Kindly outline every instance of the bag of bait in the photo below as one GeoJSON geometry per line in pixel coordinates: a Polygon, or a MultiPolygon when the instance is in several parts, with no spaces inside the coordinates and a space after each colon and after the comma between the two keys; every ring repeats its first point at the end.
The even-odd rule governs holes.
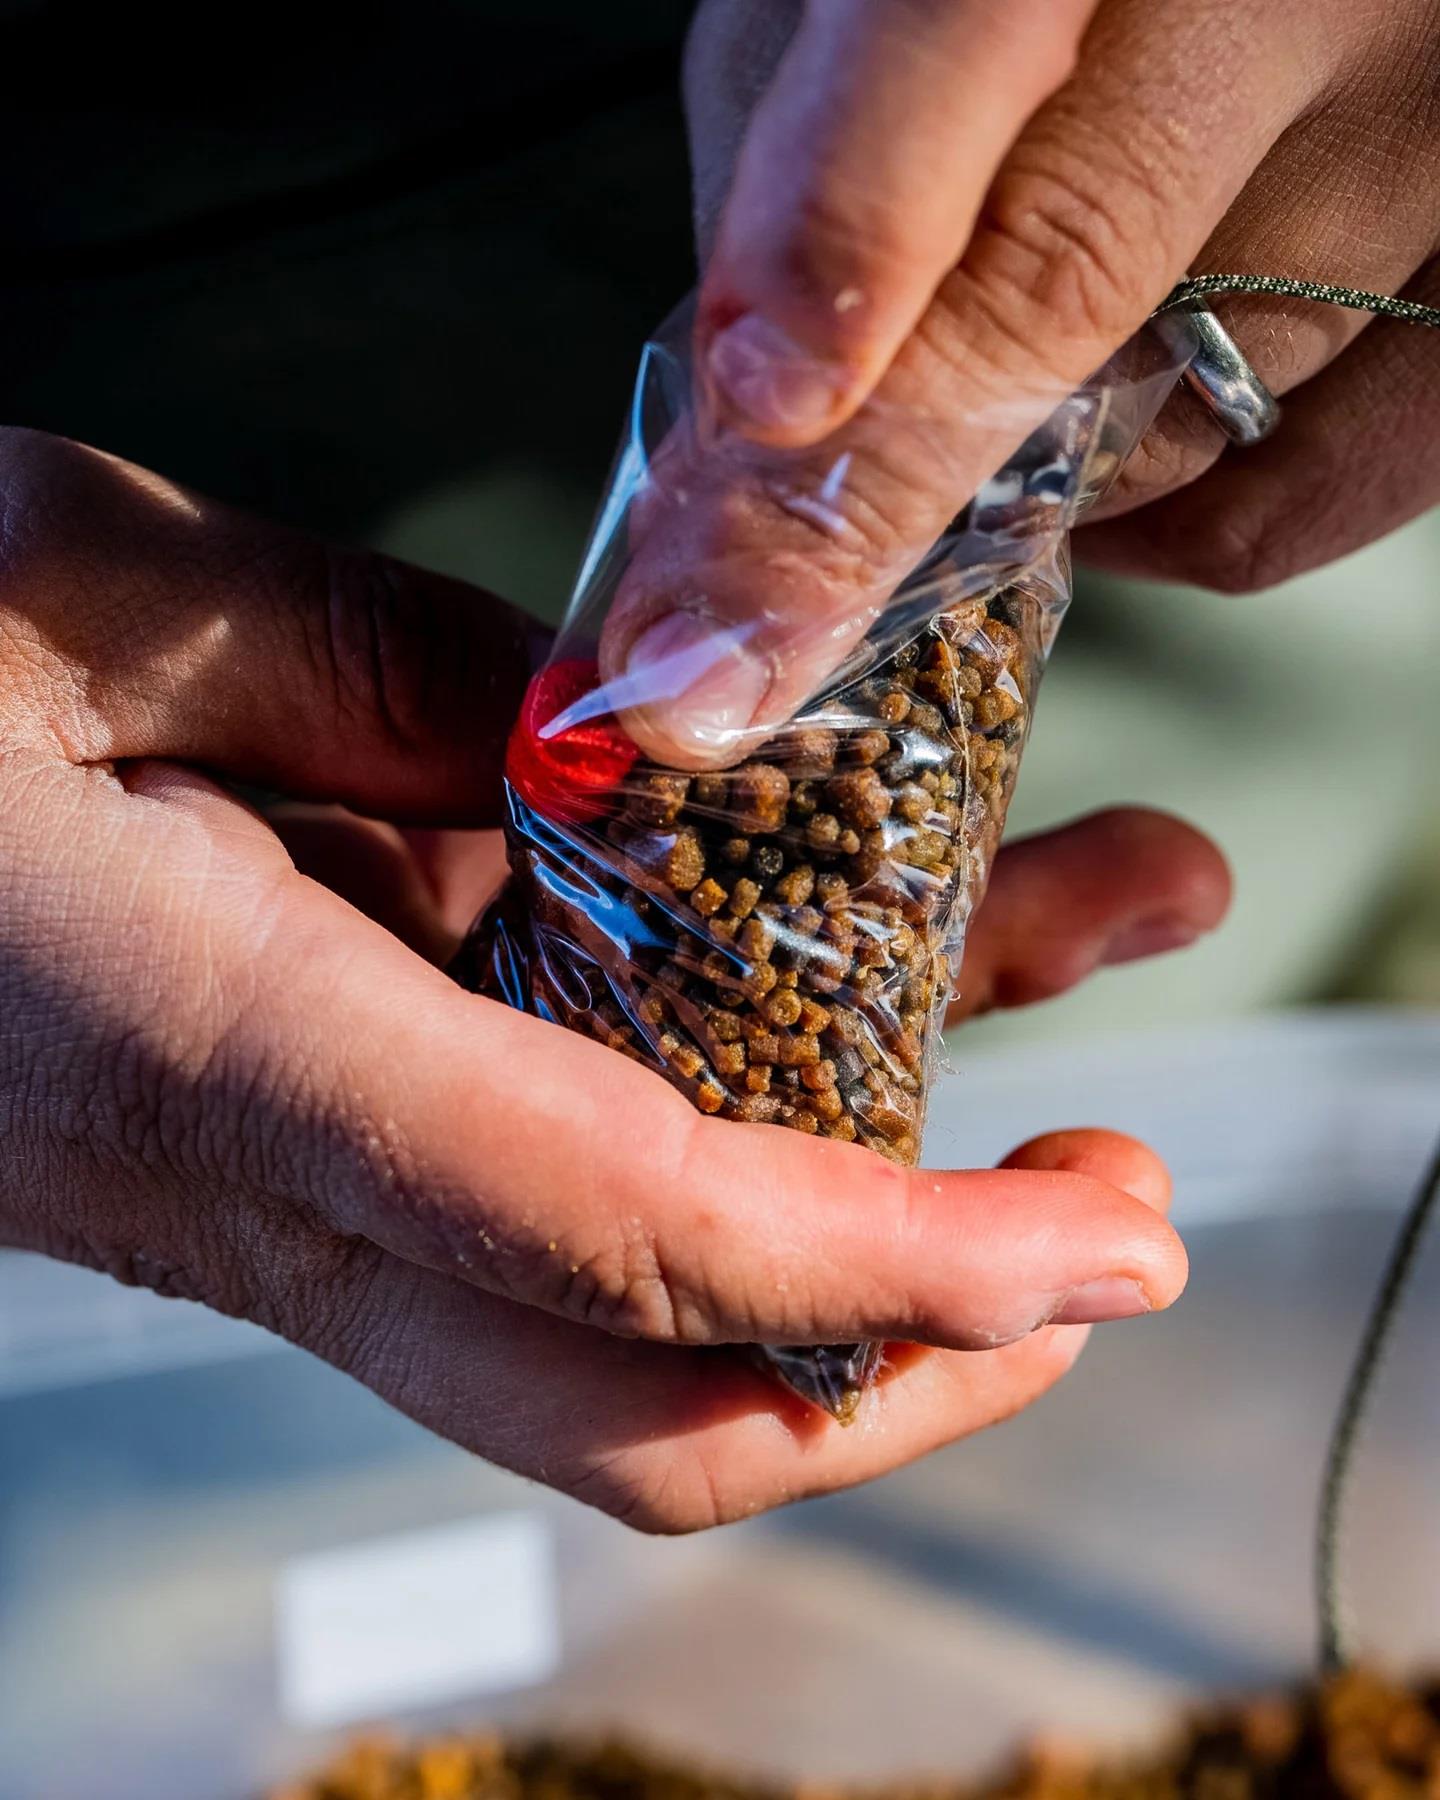
{"type": "MultiPolygon", "coordinates": [[[[1025,416],[980,406],[959,420],[927,394],[868,408],[816,451],[769,450],[719,429],[691,375],[689,317],[682,311],[646,346],[619,455],[551,658],[530,687],[507,758],[508,885],[475,926],[453,970],[464,985],[591,1037],[662,1074],[706,1114],[838,1139],[905,1165],[918,1160],[930,1076],[970,917],[983,895],[1019,769],[1039,680],[1069,596],[1067,533],[1077,514],[1108,485],[1171,387],[1181,361],[1174,339],[1142,338],[1083,388],[1025,416]],[[917,544],[913,520],[882,546],[850,486],[882,462],[887,479],[932,500],[954,470],[953,519],[917,544]],[[978,484],[962,472],[980,444],[994,472],[978,484]],[[634,645],[647,634],[654,651],[637,672],[634,645]]],[[[846,1421],[878,1369],[881,1345],[765,1346],[757,1353],[794,1391],[846,1421]]]]}

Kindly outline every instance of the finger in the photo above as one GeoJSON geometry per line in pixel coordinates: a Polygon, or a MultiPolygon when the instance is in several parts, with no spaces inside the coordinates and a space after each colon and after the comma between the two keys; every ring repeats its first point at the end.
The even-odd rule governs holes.
{"type": "MultiPolygon", "coordinates": [[[[1072,1365],[1087,1336],[1084,1326],[1050,1326],[1004,1348],[966,1353],[929,1352],[908,1357],[869,1393],[859,1427],[844,1431],[736,1357],[599,1335],[393,1258],[363,1276],[366,1305],[337,1308],[349,1325],[341,1332],[310,1328],[318,1348],[423,1423],[525,1474],[545,1480],[648,1531],[688,1531],[748,1516],[771,1506],[851,1486],[1011,1416],[1047,1389],[1072,1365]]],[[[1105,1132],[1069,1132],[1022,1145],[1011,1160],[1035,1170],[1072,1170],[1129,1185],[1138,1205],[1160,1209],[1168,1201],[1168,1177],[1153,1156],[1129,1139],[1105,1132]]]]}
{"type": "Polygon", "coordinates": [[[443,966],[458,947],[459,933],[446,927],[435,891],[413,850],[397,827],[359,817],[341,808],[294,803],[267,809],[267,819],[302,874],[334,892],[431,963],[443,966]]]}
{"type": "MultiPolygon", "coordinates": [[[[1127,517],[1095,528],[1100,553],[1110,567],[1232,593],[1254,592],[1326,564],[1388,533],[1440,500],[1440,480],[1433,453],[1434,420],[1440,400],[1440,334],[1382,319],[1287,403],[1285,429],[1239,459],[1223,458],[1207,475],[1127,517]]],[[[1430,305],[1440,299],[1440,268],[1433,264],[1403,292],[1430,305]]]]}
{"type": "Polygon", "coordinates": [[[944,529],[959,505],[1050,410],[1142,323],[1213,230],[1256,163],[1308,98],[1317,75],[1311,51],[1299,53],[1286,6],[1262,9],[1252,36],[1233,43],[1213,30],[1208,12],[1178,0],[1124,0],[1096,16],[1075,77],[1037,113],[998,173],[967,251],[863,411],[813,452],[787,456],[723,442],[692,450],[682,438],[653,468],[654,500],[637,526],[631,561],[601,638],[601,671],[624,698],[626,724],[648,755],[687,768],[734,760],[759,734],[794,713],[874,621],[897,584],[944,529]]]}
{"type": "Polygon", "coordinates": [[[1001,1167],[1037,1170],[1065,1170],[1106,1179],[1161,1213],[1168,1212],[1174,1187],[1168,1167],[1148,1146],[1124,1134],[1100,1129],[1076,1129],[1046,1133],[1027,1141],[1003,1158],[1001,1167]]]}
{"type": "MultiPolygon", "coordinates": [[[[173,867],[162,860],[93,935],[167,993],[195,966],[207,971],[199,1041],[172,1053],[206,1072],[191,1102],[197,1127],[233,1185],[241,1168],[267,1206],[282,1192],[337,1231],[558,1315],[613,1332],[675,1343],[794,1342],[874,1336],[969,1346],[994,1344],[1034,1329],[1076,1291],[1100,1280],[1122,1280],[1128,1307],[1168,1305],[1183,1278],[1183,1253],[1172,1231],[1130,1196],[1094,1177],[1053,1173],[908,1171],[848,1144],[703,1117],[657,1075],[585,1038],[467,994],[327,891],[284,868],[279,846],[257,825],[237,840],[213,827],[213,790],[147,764],[113,805],[131,842],[181,857],[173,867]],[[212,900],[178,932],[175,895],[201,868],[212,900]]],[[[138,1002],[132,982],[108,1003],[122,1014],[138,1002]]]]}
{"type": "Polygon", "coordinates": [[[503,742],[530,669],[524,618],[487,595],[381,557],[337,549],[249,518],[99,452],[37,433],[0,433],[0,508],[19,525],[0,544],[4,596],[0,640],[32,648],[18,666],[38,686],[35,732],[79,762],[149,756],[200,762],[261,786],[396,817],[492,819],[498,812],[503,742]]]}
{"type": "MultiPolygon", "coordinates": [[[[1318,273],[1336,285],[1388,293],[1400,291],[1429,257],[1436,243],[1432,196],[1440,169],[1440,136],[1428,118],[1431,76],[1426,60],[1413,55],[1408,34],[1395,31],[1395,49],[1387,59],[1367,58],[1363,91],[1358,78],[1342,85],[1322,104],[1295,121],[1258,168],[1195,261],[1197,269],[1318,273]],[[1371,96],[1382,88],[1386,105],[1375,110],[1371,96]]],[[[1336,306],[1284,299],[1238,297],[1214,303],[1252,367],[1276,396],[1286,395],[1330,365],[1370,324],[1370,315],[1336,306]]],[[[1182,392],[1162,414],[1090,518],[1095,521],[1119,516],[1197,478],[1226,452],[1226,441],[1209,412],[1182,392]]],[[[1105,537],[1086,524],[1076,544],[1087,560],[1100,560],[1105,537]]]]}
{"type": "Polygon", "coordinates": [[[265,816],[302,874],[330,889],[434,964],[447,965],[476,917],[501,886],[507,873],[503,840],[499,831],[402,830],[376,820],[364,819],[339,807],[284,802],[267,808],[265,816]]]}
{"type": "Polygon", "coordinates": [[[765,443],[808,444],[828,434],[863,401],[919,319],[966,244],[995,169],[1032,111],[1069,75],[1094,0],[1054,0],[1041,21],[1031,7],[967,0],[942,5],[832,0],[808,6],[767,91],[749,120],[715,246],[701,290],[697,328],[711,392],[724,419],[765,443]]]}
{"type": "Polygon", "coordinates": [[[1009,844],[1000,851],[983,904],[969,928],[956,1001],[946,1023],[994,1008],[1027,1005],[1066,992],[1099,968],[1186,947],[1221,922],[1228,908],[1232,882],[1223,855],[1210,840],[1178,819],[1145,809],[1127,808],[1100,812],[1061,828],[1009,844]]]}
{"type": "MultiPolygon", "coordinates": [[[[407,1257],[615,1334],[682,1343],[830,1341],[879,1336],[974,1348],[1009,1341],[1057,1314],[1072,1293],[1108,1282],[1130,1312],[1164,1306],[1177,1290],[1184,1256],[1172,1234],[1125,1194],[1094,1178],[1062,1175],[902,1170],[852,1146],[700,1117],[651,1073],[538,1021],[457,1002],[450,1020],[437,1005],[426,1010],[428,1092],[391,1073],[387,1098],[397,1143],[386,1164],[410,1164],[409,1142],[426,1145],[425,1177],[413,1190],[363,1182],[337,1207],[335,1222],[407,1257]],[[485,1108],[464,1106],[483,1085],[485,1108]]],[[[393,1029],[386,1056],[412,1066],[393,1029]]]]}
{"type": "Polygon", "coordinates": [[[303,1259],[292,1289],[310,1285],[311,1305],[287,1310],[284,1333],[355,1377],[417,1422],[484,1457],[605,1511],[643,1532],[673,1534],[705,1529],[873,1479],[955,1440],[1009,1418],[1044,1392],[1072,1366],[1088,1335],[1085,1326],[1049,1326],[1005,1348],[969,1353],[926,1352],[869,1391],[858,1425],[848,1430],[793,1396],[735,1352],[680,1348],[604,1335],[380,1252],[340,1263],[332,1249],[303,1259]]]}
{"type": "Polygon", "coordinates": [[[508,876],[504,839],[499,831],[430,830],[410,827],[402,834],[434,897],[442,922],[453,937],[462,937],[483,907],[494,897],[508,876]]]}

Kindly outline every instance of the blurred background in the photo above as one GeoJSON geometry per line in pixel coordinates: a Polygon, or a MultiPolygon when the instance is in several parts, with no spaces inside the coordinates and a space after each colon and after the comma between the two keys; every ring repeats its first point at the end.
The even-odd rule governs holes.
{"type": "MultiPolygon", "coordinates": [[[[1309,1657],[1308,1532],[1314,1480],[1340,1376],[1396,1211],[1423,1158],[1440,1081],[1440,714],[1435,705],[1440,519],[1431,517],[1326,572],[1243,601],[1082,577],[1041,698],[1011,824],[1019,832],[1120,800],[1170,807],[1215,835],[1234,863],[1238,899],[1228,925],[1185,956],[1113,971],[1045,1009],[982,1021],[955,1038],[927,1154],[980,1160],[1057,1118],[1100,1119],[1150,1135],[1175,1163],[1196,1282],[1174,1317],[1102,1334],[1072,1382],[1024,1420],[877,1489],[693,1544],[647,1544],[438,1445],[336,1375],[250,1329],[29,1258],[0,1256],[0,1799],[246,1795],[370,1718],[614,1722],[679,1749],[769,1770],[874,1779],[903,1768],[974,1768],[1037,1728],[1118,1738],[1152,1729],[1185,1695],[1288,1677],[1309,1657]]],[[[614,445],[641,341],[694,281],[685,150],[675,77],[684,10],[668,3],[412,6],[348,11],[343,27],[266,3],[224,21],[202,85],[176,85],[161,28],[97,6],[0,5],[14,106],[1,121],[8,419],[81,438],[252,509],[467,578],[557,619],[614,445]]],[[[1381,1650],[1436,1654],[1434,1299],[1440,1271],[1427,1267],[1367,1463],[1355,1572],[1381,1650]]]]}

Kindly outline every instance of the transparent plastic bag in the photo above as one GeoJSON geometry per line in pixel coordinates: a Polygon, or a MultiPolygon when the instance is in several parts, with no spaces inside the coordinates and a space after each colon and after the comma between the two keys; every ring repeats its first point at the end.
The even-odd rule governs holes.
{"type": "MultiPolygon", "coordinates": [[[[749,517],[735,496],[778,495],[790,516],[837,516],[851,453],[763,451],[717,432],[694,401],[684,312],[646,348],[626,433],[570,606],[548,663],[532,684],[507,757],[509,883],[474,928],[452,971],[466,986],[583,1033],[660,1072],[704,1113],[841,1139],[907,1165],[918,1158],[928,1082],[970,915],[982,897],[1018,771],[1041,672],[1069,597],[1067,529],[1108,483],[1162,402],[1184,360],[1174,341],[1141,340],[1038,424],[989,409],[972,424],[1006,459],[935,542],[877,578],[884,585],[822,643],[819,683],[787,721],[703,744],[703,769],[642,755],[635,721],[653,715],[658,694],[624,675],[601,679],[606,617],[633,597],[638,542],[685,545],[706,505],[722,525],[702,524],[707,581],[738,569],[745,583],[782,564],[725,559],[727,516],[749,517]]],[[[758,1356],[798,1394],[847,1421],[882,1360],[880,1344],[761,1347],[758,1356]]],[[[906,452],[902,466],[942,472],[956,434],[921,398],[860,422],[906,452]]],[[[764,611],[765,629],[815,666],[816,628],[803,612],[764,611]]],[[[675,681],[696,681],[693,648],[675,681]]],[[[717,625],[715,657],[730,653],[717,625]]]]}

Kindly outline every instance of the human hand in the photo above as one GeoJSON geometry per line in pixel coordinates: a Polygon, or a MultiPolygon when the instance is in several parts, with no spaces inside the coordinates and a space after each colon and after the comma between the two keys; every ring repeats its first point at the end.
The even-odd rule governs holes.
{"type": "MultiPolygon", "coordinates": [[[[442,957],[452,942],[464,845],[445,828],[494,822],[501,742],[529,670],[521,619],[485,596],[382,559],[336,551],[238,515],[117,460],[52,438],[0,435],[0,1105],[0,1238],[257,1321],[348,1371],[416,1419],[487,1457],[656,1529],[690,1528],[861,1479],[1016,1410],[1070,1365],[1088,1320],[1169,1305],[1184,1282],[1184,1251],[1160,1215],[1168,1184],[1150,1152],[1106,1133],[1059,1134],[1030,1147],[1001,1172],[907,1172],[848,1145],[700,1117],[662,1079],[580,1037],[463,992],[411,945],[442,957]],[[864,1433],[838,1431],[718,1344],[865,1335],[938,1346],[897,1354],[864,1433]],[[371,908],[372,919],[302,871],[268,822],[219,784],[228,779],[299,797],[282,827],[299,856],[371,908]]],[[[1142,816],[1083,824],[1009,883],[1010,908],[1062,880],[1082,897],[1032,957],[1005,929],[976,935],[980,996],[1018,997],[1029,969],[1054,988],[1155,924],[1195,934],[1223,908],[1224,878],[1212,850],[1174,821],[1142,816]]]]}
{"type": "MultiPolygon", "coordinates": [[[[670,481],[686,502],[647,521],[602,654],[612,676],[685,641],[685,620],[732,632],[733,653],[678,701],[661,698],[639,721],[647,750],[687,766],[713,760],[716,737],[784,718],[870,622],[893,586],[1030,424],[1124,343],[1189,267],[1286,273],[1435,300],[1440,229],[1440,34],[1433,0],[1358,8],[1333,0],[849,0],[706,0],[693,29],[686,70],[704,273],[695,332],[702,386],[730,435],[752,449],[670,481]],[[816,489],[842,456],[848,459],[826,533],[785,505],[783,489],[816,489]]],[[[1373,539],[1440,498],[1440,468],[1428,451],[1440,386],[1440,346],[1430,333],[1306,303],[1248,300],[1225,309],[1258,374],[1288,400],[1280,430],[1261,448],[1230,451],[1208,415],[1182,399],[1167,411],[1079,541],[1080,552],[1113,567],[1235,591],[1268,585],[1373,539]]]]}

